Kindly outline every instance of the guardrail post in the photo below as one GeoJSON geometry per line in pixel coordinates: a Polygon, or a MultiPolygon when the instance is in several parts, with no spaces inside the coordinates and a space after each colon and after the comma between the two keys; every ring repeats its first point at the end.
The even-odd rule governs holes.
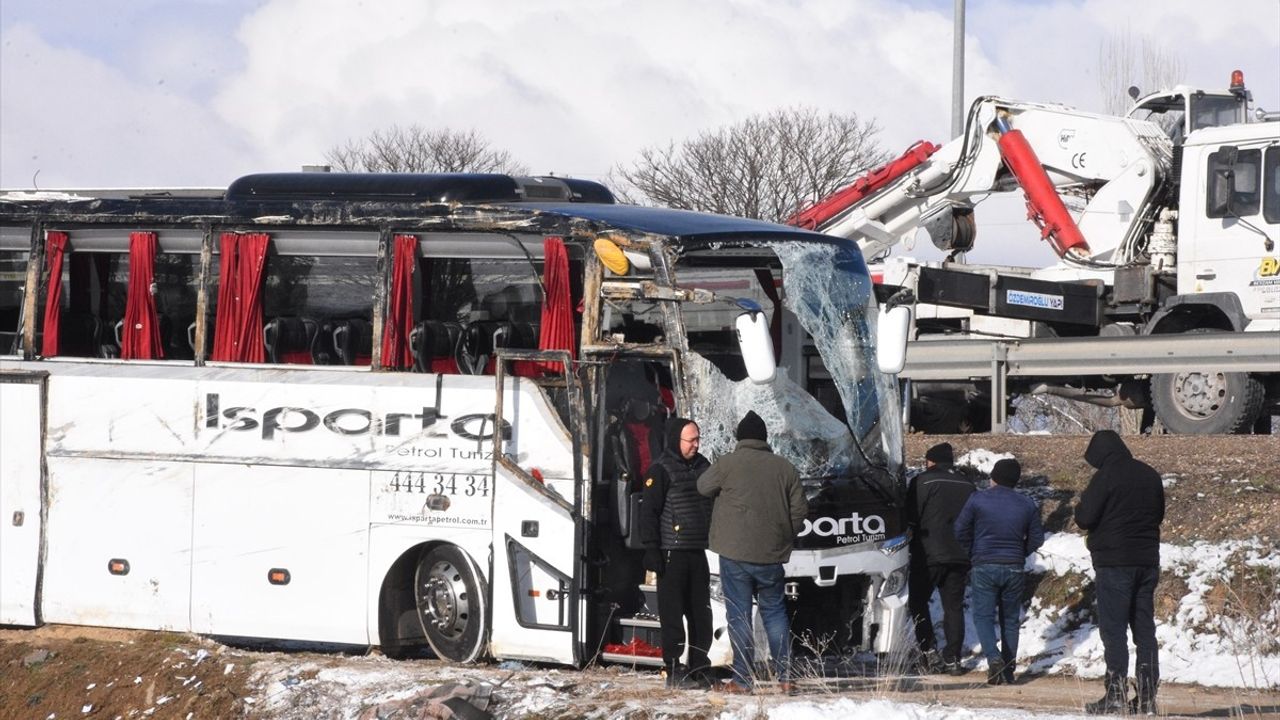
{"type": "Polygon", "coordinates": [[[1006,398],[1007,394],[1007,346],[1002,342],[994,342],[992,346],[991,375],[991,433],[996,434],[1004,434],[1007,430],[1006,398]]]}

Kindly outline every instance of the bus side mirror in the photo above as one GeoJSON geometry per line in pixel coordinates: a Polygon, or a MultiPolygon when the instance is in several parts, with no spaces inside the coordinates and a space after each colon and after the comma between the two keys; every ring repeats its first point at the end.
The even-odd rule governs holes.
{"type": "Polygon", "coordinates": [[[770,332],[769,323],[762,310],[749,310],[737,316],[735,323],[735,327],[740,350],[749,378],[756,384],[766,384],[773,381],[776,371],[776,363],[773,340],[770,332]]]}
{"type": "Polygon", "coordinates": [[[911,318],[911,309],[909,305],[903,304],[895,305],[888,304],[880,306],[876,332],[876,350],[877,364],[880,371],[887,374],[896,374],[901,372],[905,365],[911,318]]]}

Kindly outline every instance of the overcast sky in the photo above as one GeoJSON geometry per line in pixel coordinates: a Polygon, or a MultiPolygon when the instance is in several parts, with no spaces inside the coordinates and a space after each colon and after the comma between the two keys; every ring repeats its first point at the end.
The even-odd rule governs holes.
{"type": "MultiPolygon", "coordinates": [[[[614,165],[632,160],[640,148],[683,138],[783,106],[802,105],[874,118],[883,128],[881,143],[895,153],[916,140],[949,138],[953,0],[521,0],[110,0],[3,0],[0,4],[0,187],[221,186],[249,172],[289,170],[320,161],[326,148],[393,123],[476,130],[537,172],[601,179],[614,165]]],[[[1097,60],[1104,40],[1128,29],[1182,60],[1189,84],[1224,88],[1232,69],[1241,68],[1259,106],[1280,110],[1280,2],[1273,0],[1122,2],[1114,0],[969,0],[966,30],[966,97],[989,93],[1102,110],[1097,60]]]]}

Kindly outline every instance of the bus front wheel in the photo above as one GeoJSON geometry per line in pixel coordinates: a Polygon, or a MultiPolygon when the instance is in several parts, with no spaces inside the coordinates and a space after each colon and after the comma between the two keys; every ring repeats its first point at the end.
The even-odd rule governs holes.
{"type": "Polygon", "coordinates": [[[460,548],[450,545],[440,545],[425,551],[420,558],[415,573],[415,599],[418,617],[428,642],[438,657],[455,662],[469,662],[478,658],[483,649],[485,637],[485,594],[482,582],[471,561],[460,548]]]}

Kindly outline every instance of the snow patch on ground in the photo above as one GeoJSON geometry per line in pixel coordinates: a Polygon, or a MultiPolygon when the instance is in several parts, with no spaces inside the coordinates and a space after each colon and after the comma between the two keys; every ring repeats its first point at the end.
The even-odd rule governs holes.
{"type": "MultiPolygon", "coordinates": [[[[1280,608],[1274,604],[1258,618],[1236,617],[1210,606],[1235,574],[1244,568],[1265,569],[1275,573],[1280,567],[1280,558],[1263,542],[1254,539],[1216,543],[1199,542],[1188,546],[1161,544],[1161,584],[1180,582],[1187,587],[1170,622],[1157,618],[1157,639],[1160,649],[1161,676],[1164,681],[1263,689],[1280,686],[1280,650],[1272,633],[1280,608]]],[[[1105,671],[1102,643],[1096,625],[1092,603],[1074,612],[1043,604],[1037,596],[1024,616],[1018,658],[1034,672],[1069,673],[1088,678],[1101,677],[1105,671]]],[[[1042,548],[1026,562],[1028,573],[1079,576],[1081,585],[1092,582],[1094,575],[1084,537],[1068,533],[1050,534],[1042,548]]],[[[1084,588],[1066,587],[1068,592],[1084,588]]]]}
{"type": "Polygon", "coordinates": [[[955,462],[955,466],[967,466],[972,467],[988,476],[998,460],[1015,458],[1012,453],[999,453],[984,449],[974,449],[959,456],[955,462]]]}

